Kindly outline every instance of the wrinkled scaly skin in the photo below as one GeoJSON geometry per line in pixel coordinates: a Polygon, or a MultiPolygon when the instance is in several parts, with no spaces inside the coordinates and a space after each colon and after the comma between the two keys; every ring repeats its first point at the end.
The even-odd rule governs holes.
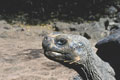
{"type": "Polygon", "coordinates": [[[56,61],[70,68],[72,68],[76,71],[78,72],[79,76],[76,77],[72,80],[117,80],[114,78],[115,74],[114,71],[110,65],[106,62],[105,62],[98,57],[92,49],[88,40],[85,38],[79,35],[64,34],[58,33],[52,33],[50,34],[45,37],[44,38],[42,44],[44,51],[45,56],[52,60],[56,61]]]}

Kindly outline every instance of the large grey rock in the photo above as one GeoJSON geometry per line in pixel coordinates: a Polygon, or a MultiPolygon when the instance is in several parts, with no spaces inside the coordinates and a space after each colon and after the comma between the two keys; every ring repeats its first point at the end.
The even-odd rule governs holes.
{"type": "Polygon", "coordinates": [[[110,15],[110,17],[114,17],[115,13],[117,13],[117,11],[118,11],[116,7],[112,6],[109,7],[105,10],[106,14],[110,15]]]}
{"type": "Polygon", "coordinates": [[[12,26],[5,21],[3,20],[1,21],[0,22],[0,33],[4,31],[6,31],[12,29],[12,26]]]}

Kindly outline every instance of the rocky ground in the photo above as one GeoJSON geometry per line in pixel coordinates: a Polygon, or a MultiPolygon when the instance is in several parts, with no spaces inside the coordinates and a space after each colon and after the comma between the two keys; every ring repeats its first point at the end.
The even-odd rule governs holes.
{"type": "Polygon", "coordinates": [[[44,56],[41,43],[42,43],[43,36],[54,31],[59,31],[64,33],[68,33],[81,35],[89,39],[92,44],[94,50],[96,50],[94,47],[94,46],[96,42],[104,37],[109,35],[110,33],[111,32],[120,27],[119,24],[120,23],[116,23],[111,19],[107,18],[103,19],[101,18],[98,22],[94,21],[95,22],[86,22],[81,24],[75,23],[56,22],[50,23],[50,24],[34,26],[25,25],[17,24],[11,25],[9,24],[5,21],[4,20],[0,21],[0,80],[72,80],[72,77],[76,75],[77,73],[71,69],[69,69],[60,64],[55,62],[48,59],[44,56]]]}
{"type": "Polygon", "coordinates": [[[6,23],[5,21],[0,21],[0,80],[68,80],[72,78],[75,74],[77,74],[76,72],[63,66],[62,65],[52,61],[46,58],[43,54],[43,52],[41,44],[43,37],[47,32],[52,32],[52,29],[50,29],[46,27],[39,27],[41,26],[35,27],[25,27],[23,28],[19,25],[13,25],[15,26],[6,23]]]}

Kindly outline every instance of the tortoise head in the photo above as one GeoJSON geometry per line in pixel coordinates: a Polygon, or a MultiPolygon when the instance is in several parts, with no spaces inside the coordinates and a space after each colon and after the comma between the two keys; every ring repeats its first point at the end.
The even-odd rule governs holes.
{"type": "Polygon", "coordinates": [[[89,46],[89,43],[87,39],[79,35],[64,34],[58,33],[52,33],[44,37],[42,44],[44,51],[45,56],[48,57],[48,58],[58,62],[67,63],[71,64],[73,63],[77,63],[78,61],[81,62],[80,64],[86,60],[88,56],[88,50],[87,50],[89,46]]]}

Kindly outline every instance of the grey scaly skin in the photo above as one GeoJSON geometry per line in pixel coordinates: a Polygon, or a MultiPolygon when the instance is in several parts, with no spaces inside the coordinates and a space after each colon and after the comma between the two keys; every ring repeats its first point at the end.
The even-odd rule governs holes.
{"type": "Polygon", "coordinates": [[[70,68],[72,68],[76,71],[77,71],[80,77],[76,79],[73,80],[117,80],[114,77],[115,75],[114,71],[110,65],[106,62],[105,62],[99,58],[96,54],[92,49],[88,40],[85,38],[79,35],[64,34],[58,33],[52,33],[48,35],[43,39],[42,45],[44,50],[44,52],[45,56],[52,60],[56,61],[70,68]]]}

